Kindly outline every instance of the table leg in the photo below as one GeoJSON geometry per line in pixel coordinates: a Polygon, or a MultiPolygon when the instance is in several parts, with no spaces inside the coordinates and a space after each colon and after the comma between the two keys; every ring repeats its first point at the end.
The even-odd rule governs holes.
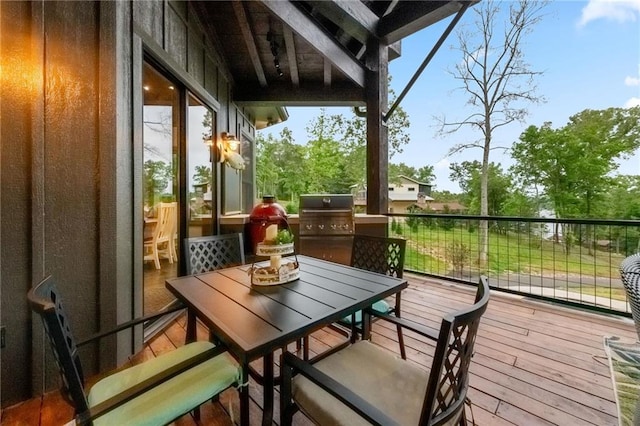
{"type": "Polygon", "coordinates": [[[196,315],[189,308],[187,311],[187,315],[186,338],[186,343],[195,342],[197,337],[196,334],[196,315]]]}
{"type": "Polygon", "coordinates": [[[371,316],[366,310],[362,310],[362,340],[370,340],[371,336],[371,316]]]}
{"type": "Polygon", "coordinates": [[[263,357],[264,364],[263,369],[263,376],[264,380],[263,385],[263,411],[262,426],[271,426],[273,419],[274,389],[274,372],[273,353],[269,353],[263,357]]]}
{"type": "Polygon", "coordinates": [[[248,361],[243,364],[242,369],[242,382],[239,390],[240,408],[240,426],[250,426],[249,407],[250,402],[249,393],[249,366],[248,361]]]}

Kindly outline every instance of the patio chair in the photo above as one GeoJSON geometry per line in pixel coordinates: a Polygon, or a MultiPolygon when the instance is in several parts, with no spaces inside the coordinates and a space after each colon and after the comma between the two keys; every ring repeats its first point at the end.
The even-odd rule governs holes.
{"type": "MultiPolygon", "coordinates": [[[[445,315],[437,335],[434,330],[408,320],[390,315],[380,315],[381,319],[390,321],[436,342],[431,368],[427,370],[410,361],[397,358],[393,353],[368,341],[360,341],[315,363],[306,362],[288,353],[284,353],[281,360],[281,425],[290,425],[295,412],[299,409],[317,425],[425,425],[466,424],[465,409],[469,379],[468,372],[480,320],[488,305],[490,294],[487,278],[481,276],[473,306],[445,315]]],[[[369,310],[375,316],[375,311],[369,310]]]]}
{"type": "Polygon", "coordinates": [[[87,393],[84,386],[84,376],[78,349],[81,346],[117,332],[184,307],[176,308],[125,323],[108,332],[100,333],[87,340],[76,344],[63,308],[61,294],[57,291],[53,278],[49,276],[28,292],[28,300],[33,311],[41,316],[49,340],[62,378],[62,391],[64,398],[74,407],[77,424],[112,425],[136,424],[155,425],[164,425],[193,410],[198,414],[199,406],[240,381],[241,372],[238,366],[223,347],[215,347],[212,343],[204,341],[194,342],[137,365],[121,370],[98,381],[87,393]]]}
{"type": "Polygon", "coordinates": [[[625,289],[628,301],[631,307],[632,315],[638,336],[640,342],[640,253],[626,257],[621,263],[620,268],[620,273],[623,285],[625,289]]]}
{"type": "MultiPolygon", "coordinates": [[[[402,278],[403,274],[406,245],[406,240],[398,238],[381,237],[355,234],[353,240],[351,259],[351,266],[369,271],[402,278]]],[[[338,323],[351,328],[351,343],[355,342],[358,332],[361,333],[362,319],[362,311],[357,312],[343,319],[338,323]]],[[[384,299],[374,303],[373,308],[376,312],[384,314],[393,313],[400,318],[401,293],[395,295],[395,306],[391,307],[384,299]]],[[[402,328],[398,325],[397,329],[401,358],[406,359],[402,328]]]]}
{"type": "Polygon", "coordinates": [[[144,241],[144,261],[154,261],[155,269],[161,269],[160,261],[160,257],[166,258],[172,264],[177,258],[175,243],[175,237],[177,230],[177,202],[159,203],[157,210],[157,221],[154,228],[152,237],[144,241]]]}
{"type": "Polygon", "coordinates": [[[234,233],[210,236],[186,238],[184,241],[185,263],[187,266],[187,273],[191,275],[215,270],[231,266],[240,265],[245,264],[245,258],[243,237],[242,233],[234,233]]]}

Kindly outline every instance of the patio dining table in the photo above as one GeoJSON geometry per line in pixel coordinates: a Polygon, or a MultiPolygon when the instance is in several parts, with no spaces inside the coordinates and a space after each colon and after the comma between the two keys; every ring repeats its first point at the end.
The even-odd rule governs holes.
{"type": "MultiPolygon", "coordinates": [[[[298,255],[297,260],[300,266],[300,278],[288,283],[269,286],[252,285],[249,273],[250,264],[189,276],[174,278],[166,281],[167,288],[188,307],[187,340],[195,340],[195,317],[199,318],[238,361],[242,368],[244,382],[248,380],[250,369],[249,362],[263,358],[263,425],[271,425],[273,417],[274,379],[273,355],[274,351],[346,316],[371,305],[376,301],[406,289],[408,281],[310,257],[298,255]]],[[[249,426],[249,386],[240,386],[240,424],[249,426]]],[[[362,338],[368,338],[370,331],[368,315],[364,315],[365,325],[362,338]]],[[[297,259],[292,256],[286,261],[297,259]]]]}

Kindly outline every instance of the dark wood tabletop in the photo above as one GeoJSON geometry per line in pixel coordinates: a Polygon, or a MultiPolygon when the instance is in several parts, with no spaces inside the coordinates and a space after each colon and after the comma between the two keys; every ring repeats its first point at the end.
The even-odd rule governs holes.
{"type": "MultiPolygon", "coordinates": [[[[252,265],[245,265],[189,276],[170,279],[166,283],[167,288],[190,309],[190,314],[198,317],[229,350],[248,372],[248,362],[263,357],[265,361],[265,376],[272,373],[272,355],[274,351],[348,315],[366,307],[381,299],[399,292],[407,287],[408,281],[310,257],[299,255],[297,259],[300,265],[300,278],[292,282],[273,286],[252,286],[248,272],[252,265]]],[[[267,386],[273,384],[272,377],[265,377],[265,404],[270,403],[266,399],[272,396],[272,390],[267,391],[267,386]]],[[[243,423],[248,422],[248,411],[240,416],[243,423]]],[[[292,256],[283,258],[283,262],[294,260],[292,256]]],[[[265,410],[265,416],[272,415],[265,410]]],[[[241,406],[244,399],[241,394],[241,406]]]]}

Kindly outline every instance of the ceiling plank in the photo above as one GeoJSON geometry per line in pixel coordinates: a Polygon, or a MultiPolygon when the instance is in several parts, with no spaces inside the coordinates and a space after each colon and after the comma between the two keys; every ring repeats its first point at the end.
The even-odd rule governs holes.
{"type": "Polygon", "coordinates": [[[365,67],[343,48],[339,43],[320,28],[315,21],[299,9],[289,1],[271,0],[261,0],[262,4],[294,32],[311,44],[316,50],[330,61],[339,70],[360,87],[365,87],[365,67]]]}
{"type": "Polygon", "coordinates": [[[258,51],[248,19],[242,1],[232,1],[233,8],[246,45],[248,49],[250,58],[254,67],[260,86],[265,87],[268,85],[262,64],[259,56],[258,51]]]}
{"type": "Polygon", "coordinates": [[[289,67],[291,77],[291,81],[294,87],[299,87],[299,73],[297,63],[297,58],[293,34],[290,28],[283,24],[283,34],[289,67]]]}
{"type": "MultiPolygon", "coordinates": [[[[384,42],[388,44],[398,41],[424,28],[450,16],[458,12],[464,2],[452,0],[433,0],[431,1],[400,1],[392,11],[380,19],[377,31],[377,36],[384,42]]],[[[475,3],[480,0],[475,0],[471,3],[475,3]]]]}

